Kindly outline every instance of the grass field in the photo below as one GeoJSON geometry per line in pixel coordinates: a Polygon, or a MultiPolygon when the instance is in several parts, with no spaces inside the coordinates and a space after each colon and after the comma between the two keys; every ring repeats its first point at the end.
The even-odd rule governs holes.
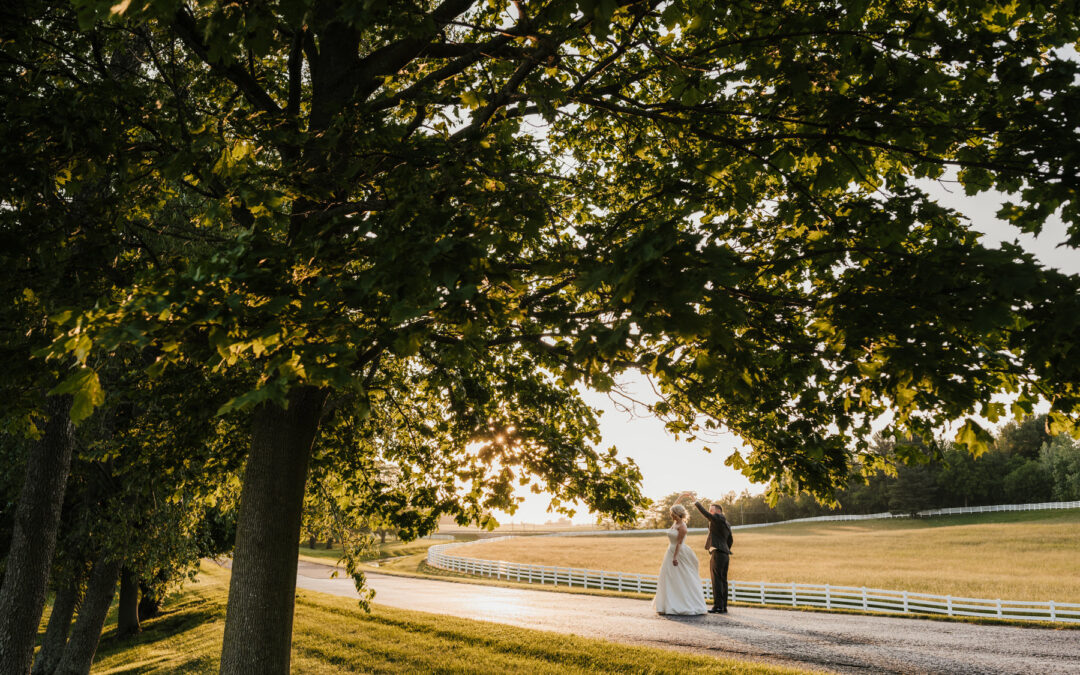
{"type": "MultiPolygon", "coordinates": [[[[509,672],[552,673],[796,673],[801,671],[723,659],[687,655],[654,648],[632,647],[601,641],[436,615],[377,607],[369,615],[359,610],[353,600],[307,591],[298,591],[294,629],[292,671],[299,673],[413,673],[418,672],[502,674],[509,672]]],[[[103,637],[92,673],[216,673],[224,626],[228,572],[212,564],[204,564],[200,580],[167,602],[162,616],[145,622],[142,634],[120,642],[111,627],[103,637]]]]}
{"type": "MultiPolygon", "coordinates": [[[[736,531],[729,578],[741,581],[797,582],[869,587],[973,597],[1070,602],[1080,602],[1080,511],[998,513],[926,519],[794,524],[736,531]]],[[[551,565],[656,574],[667,546],[665,534],[641,536],[624,536],[529,538],[473,545],[461,551],[462,556],[551,565]]],[[[703,533],[687,536],[688,544],[698,556],[702,578],[708,575],[703,533]]]]}
{"type": "MultiPolygon", "coordinates": [[[[424,553],[431,545],[450,543],[446,540],[421,539],[412,542],[392,541],[380,545],[368,555],[364,556],[364,560],[371,560],[424,553]]],[[[301,544],[299,548],[299,558],[311,561],[332,564],[337,562],[342,557],[342,548],[338,545],[329,549],[319,546],[313,549],[301,544]]],[[[458,540],[469,540],[476,539],[476,534],[470,535],[461,535],[458,540]]]]}

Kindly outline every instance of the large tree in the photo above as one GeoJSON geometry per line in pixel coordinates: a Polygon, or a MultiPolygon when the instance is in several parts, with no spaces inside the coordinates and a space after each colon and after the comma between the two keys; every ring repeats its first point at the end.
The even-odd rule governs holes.
{"type": "MultiPolygon", "coordinates": [[[[487,456],[516,478],[531,473],[565,497],[582,490],[586,504],[627,518],[637,503],[633,469],[583,443],[558,443],[560,414],[543,403],[569,404],[579,383],[605,390],[620,371],[635,368],[654,379],[662,400],[653,408],[678,433],[721,424],[743,436],[752,451],[730,461],[755,479],[827,495],[848,476],[850,449],[866,452],[872,422],[890,410],[897,429],[926,438],[943,422],[979,412],[995,420],[1007,412],[990,396],[1011,390],[1018,416],[1046,397],[1054,430],[1073,428],[1078,408],[1077,279],[1044,269],[1015,247],[987,250],[964,219],[926,197],[917,179],[941,177],[950,167],[970,194],[994,188],[1019,195],[1003,215],[1032,232],[1056,209],[1069,224],[1068,246],[1080,242],[1076,192],[1077,65],[1058,51],[1076,41],[1079,23],[1071,3],[990,5],[943,2],[656,2],[569,0],[538,2],[284,0],[256,3],[76,0],[85,30],[111,19],[146,45],[138,99],[117,91],[115,106],[139,143],[153,149],[131,183],[177,200],[194,230],[220,237],[220,244],[170,269],[149,271],[117,302],[70,315],[58,345],[155,346],[159,370],[187,360],[251,385],[225,408],[252,412],[252,443],[246,467],[222,664],[223,672],[287,672],[296,550],[308,462],[329,402],[347,394],[362,412],[379,404],[377,382],[413,383],[413,391],[444,392],[449,422],[498,439],[487,456]],[[535,427],[526,435],[499,425],[505,376],[516,372],[537,382],[535,427]]],[[[957,439],[970,447],[986,443],[987,433],[969,421],[957,439]]],[[[507,476],[479,487],[499,492],[507,476]]]]}

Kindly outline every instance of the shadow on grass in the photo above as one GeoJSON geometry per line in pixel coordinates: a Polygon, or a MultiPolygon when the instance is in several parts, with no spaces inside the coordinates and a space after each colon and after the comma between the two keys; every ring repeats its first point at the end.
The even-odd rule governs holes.
{"type": "Polygon", "coordinates": [[[214,672],[217,662],[202,655],[197,655],[186,658],[174,649],[176,637],[224,619],[224,606],[207,602],[204,607],[185,607],[144,622],[142,631],[134,636],[118,637],[114,628],[104,632],[94,662],[121,655],[128,657],[142,653],[146,656],[125,667],[109,670],[114,673],[133,673],[159,670],[167,664],[167,672],[188,673],[214,672]]]}

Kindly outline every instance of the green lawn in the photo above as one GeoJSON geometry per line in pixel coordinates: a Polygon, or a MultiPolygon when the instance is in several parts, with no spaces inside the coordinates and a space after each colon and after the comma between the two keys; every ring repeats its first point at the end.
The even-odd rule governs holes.
{"type": "MultiPolygon", "coordinates": [[[[293,671],[299,673],[490,673],[494,675],[517,672],[540,673],[797,673],[802,671],[621,644],[436,615],[377,607],[368,615],[357,608],[355,601],[309,591],[298,591],[293,642],[293,671]]],[[[167,603],[163,615],[144,623],[144,633],[123,641],[117,640],[111,627],[103,637],[92,673],[216,673],[224,625],[228,572],[212,564],[204,564],[198,583],[192,584],[167,603]]]]}

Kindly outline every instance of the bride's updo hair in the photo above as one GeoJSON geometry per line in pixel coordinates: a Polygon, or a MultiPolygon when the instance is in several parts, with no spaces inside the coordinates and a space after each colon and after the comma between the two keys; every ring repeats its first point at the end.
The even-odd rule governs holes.
{"type": "Polygon", "coordinates": [[[688,514],[686,509],[683,505],[679,504],[675,504],[670,508],[670,512],[673,517],[681,522],[685,522],[687,518],[688,514]]]}

